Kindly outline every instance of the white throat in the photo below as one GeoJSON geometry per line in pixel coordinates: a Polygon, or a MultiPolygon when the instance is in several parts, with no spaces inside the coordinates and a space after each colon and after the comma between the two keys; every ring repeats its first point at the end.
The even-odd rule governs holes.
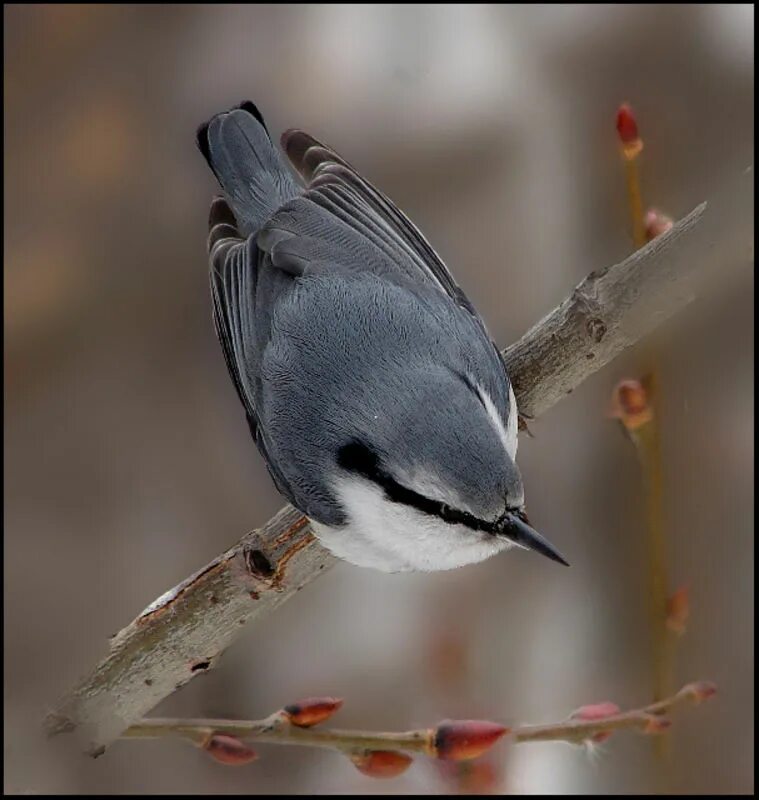
{"type": "Polygon", "coordinates": [[[313,521],[312,526],[318,538],[334,555],[358,566],[369,567],[387,572],[414,571],[435,571],[451,569],[481,561],[512,546],[507,539],[456,524],[450,524],[404,504],[388,500],[383,490],[368,480],[360,477],[344,476],[335,481],[335,492],[349,519],[348,525],[332,528],[313,521]]]}

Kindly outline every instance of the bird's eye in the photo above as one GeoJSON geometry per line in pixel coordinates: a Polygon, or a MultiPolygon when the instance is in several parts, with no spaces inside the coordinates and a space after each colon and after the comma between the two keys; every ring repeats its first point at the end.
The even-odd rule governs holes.
{"type": "Polygon", "coordinates": [[[350,471],[356,472],[368,476],[373,476],[378,467],[378,459],[376,454],[368,447],[360,441],[354,440],[340,447],[337,454],[337,461],[338,465],[350,471]]]}

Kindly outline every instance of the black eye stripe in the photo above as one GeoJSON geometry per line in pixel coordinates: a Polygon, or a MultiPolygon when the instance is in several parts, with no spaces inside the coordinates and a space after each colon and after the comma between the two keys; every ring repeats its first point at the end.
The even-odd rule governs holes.
{"type": "Polygon", "coordinates": [[[378,456],[362,442],[355,440],[340,448],[337,459],[338,464],[345,469],[358,474],[372,481],[383,489],[386,497],[391,501],[411,506],[426,514],[436,516],[450,524],[461,524],[473,530],[491,533],[499,533],[498,523],[482,520],[466,512],[460,511],[438,501],[429,498],[401,485],[388,473],[381,469],[378,456]]]}
{"type": "Polygon", "coordinates": [[[360,441],[354,440],[338,449],[337,461],[338,465],[348,470],[367,476],[378,469],[379,460],[376,454],[369,448],[360,441]]]}

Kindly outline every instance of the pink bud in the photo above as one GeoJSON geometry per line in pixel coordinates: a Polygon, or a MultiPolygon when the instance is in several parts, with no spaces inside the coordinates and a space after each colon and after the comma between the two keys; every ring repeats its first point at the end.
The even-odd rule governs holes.
{"type": "Polygon", "coordinates": [[[393,778],[405,772],[414,760],[404,753],[392,751],[366,751],[364,752],[351,754],[350,759],[359,771],[368,776],[376,778],[393,778]]]}
{"type": "Polygon", "coordinates": [[[693,701],[698,704],[714,696],[717,692],[717,687],[715,683],[704,681],[692,683],[686,686],[682,691],[688,694],[693,701]]]}
{"type": "Polygon", "coordinates": [[[444,761],[439,764],[442,774],[450,785],[454,794],[465,795],[486,795],[496,793],[501,777],[500,771],[490,758],[484,757],[476,761],[444,761]]]}
{"type": "Polygon", "coordinates": [[[666,624],[667,628],[678,635],[682,635],[686,629],[686,625],[689,615],[689,598],[687,586],[680,586],[667,601],[666,624]]]}
{"type": "Polygon", "coordinates": [[[257,759],[257,754],[240,740],[236,737],[223,734],[213,734],[203,746],[210,756],[219,762],[227,765],[240,766],[251,762],[257,759]]]}
{"type": "Polygon", "coordinates": [[[669,231],[673,226],[673,220],[667,216],[655,209],[650,209],[645,213],[644,224],[647,242],[669,231]]]}
{"type": "Polygon", "coordinates": [[[477,758],[491,748],[494,743],[510,730],[499,724],[487,721],[473,720],[452,721],[447,720],[440,723],[434,733],[434,750],[437,757],[444,760],[465,760],[477,758]]]}
{"type": "Polygon", "coordinates": [[[615,704],[607,701],[604,702],[582,706],[570,715],[570,719],[576,719],[588,721],[592,721],[602,719],[619,714],[621,709],[615,704]]]}
{"type": "Polygon", "coordinates": [[[344,704],[342,699],[331,697],[311,697],[286,706],[283,709],[291,724],[301,727],[311,727],[324,721],[333,715],[344,704]]]}
{"type": "Polygon", "coordinates": [[[624,104],[618,108],[616,120],[616,125],[618,136],[622,146],[622,154],[627,161],[634,161],[643,149],[643,142],[640,137],[636,120],[632,110],[629,104],[624,104]]]}
{"type": "Polygon", "coordinates": [[[648,717],[645,727],[643,729],[643,733],[649,735],[656,735],[667,731],[671,726],[671,720],[657,715],[647,715],[648,717]]]}
{"type": "Polygon", "coordinates": [[[612,405],[610,416],[619,419],[628,431],[636,430],[653,419],[653,411],[646,390],[641,381],[633,379],[627,379],[619,382],[612,393],[612,405]]]}
{"type": "Polygon", "coordinates": [[[616,127],[618,135],[622,144],[629,144],[639,139],[639,135],[637,122],[630,104],[624,103],[619,108],[617,112],[616,123],[616,127]]]}
{"type": "MultiPolygon", "coordinates": [[[[570,715],[570,719],[574,719],[586,721],[595,721],[607,718],[620,713],[620,709],[615,703],[605,702],[583,706],[570,715]]],[[[602,731],[590,737],[590,741],[599,744],[609,739],[612,735],[612,731],[602,731]]]]}

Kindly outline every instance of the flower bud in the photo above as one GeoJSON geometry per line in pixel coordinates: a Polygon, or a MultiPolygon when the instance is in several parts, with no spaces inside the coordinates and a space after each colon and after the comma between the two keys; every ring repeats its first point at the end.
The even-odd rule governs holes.
{"type": "Polygon", "coordinates": [[[637,123],[634,114],[630,105],[624,102],[619,108],[617,112],[616,123],[616,127],[620,140],[624,144],[628,144],[639,138],[637,123]]]}
{"type": "MultiPolygon", "coordinates": [[[[586,721],[594,721],[613,716],[620,713],[620,709],[616,704],[609,702],[601,702],[580,707],[570,715],[570,719],[574,719],[586,721]]],[[[613,731],[602,731],[588,738],[591,742],[599,744],[609,739],[613,731]]]]}
{"type": "Polygon", "coordinates": [[[311,697],[286,706],[283,710],[291,724],[301,727],[311,727],[326,720],[339,710],[343,703],[342,699],[331,697],[311,697]]]}
{"type": "Polygon", "coordinates": [[[491,758],[482,758],[476,761],[447,761],[440,762],[441,773],[449,784],[454,794],[465,795],[483,795],[496,793],[501,780],[501,772],[491,758]]]}
{"type": "Polygon", "coordinates": [[[689,684],[682,690],[685,693],[697,704],[702,702],[710,698],[716,694],[717,690],[716,684],[706,681],[702,681],[689,684]]]}
{"type": "Polygon", "coordinates": [[[223,734],[213,734],[203,746],[210,756],[219,762],[228,765],[239,766],[247,764],[257,759],[257,754],[240,740],[236,737],[223,734]]]}
{"type": "Polygon", "coordinates": [[[669,231],[673,226],[673,219],[655,209],[650,209],[645,213],[644,224],[647,242],[669,231]]]}
{"type": "Polygon", "coordinates": [[[510,730],[499,724],[487,721],[475,720],[467,720],[457,721],[447,720],[440,723],[434,733],[434,752],[437,758],[448,760],[465,760],[477,758],[491,748],[494,743],[510,730]]]}
{"type": "Polygon", "coordinates": [[[656,735],[666,732],[671,726],[672,722],[668,718],[651,714],[647,716],[647,721],[643,729],[643,733],[647,735],[656,735]]]}
{"type": "Polygon", "coordinates": [[[618,383],[612,394],[612,407],[609,416],[619,419],[628,431],[634,431],[653,419],[653,410],[648,398],[646,390],[640,381],[633,379],[626,379],[618,383]]]}
{"type": "Polygon", "coordinates": [[[616,123],[616,127],[619,139],[621,143],[624,156],[629,160],[633,159],[640,153],[643,148],[643,143],[639,135],[637,123],[634,114],[630,105],[626,103],[620,106],[617,112],[616,123]]]}
{"type": "Polygon", "coordinates": [[[400,775],[405,772],[414,760],[404,753],[393,751],[362,751],[350,755],[350,759],[359,771],[368,776],[376,778],[392,778],[400,775]]]}
{"type": "Polygon", "coordinates": [[[686,625],[689,615],[689,599],[687,586],[680,586],[667,601],[666,625],[669,630],[681,636],[686,631],[686,625]]]}

